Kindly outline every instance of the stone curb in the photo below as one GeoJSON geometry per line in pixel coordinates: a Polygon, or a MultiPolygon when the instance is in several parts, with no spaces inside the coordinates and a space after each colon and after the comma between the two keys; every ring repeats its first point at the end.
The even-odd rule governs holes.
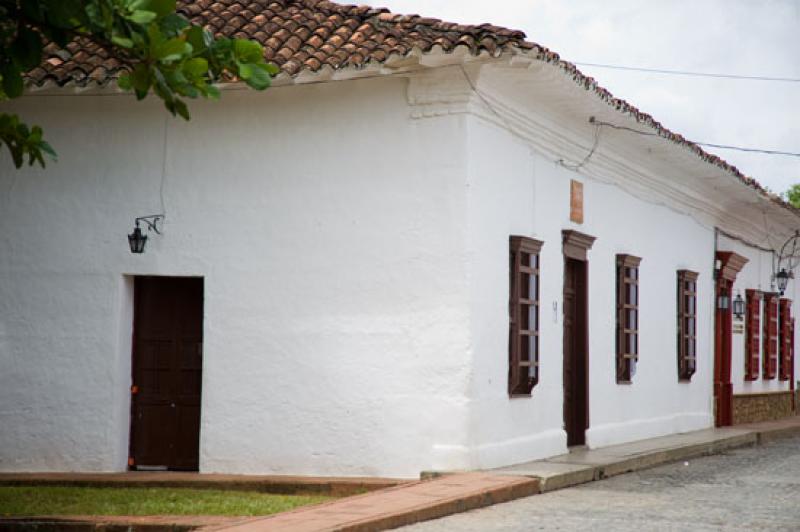
{"type": "Polygon", "coordinates": [[[800,425],[796,426],[790,427],[785,427],[764,431],[757,431],[758,440],[758,444],[762,444],[781,439],[800,435],[800,425]]]}
{"type": "Polygon", "coordinates": [[[695,444],[649,453],[625,459],[606,465],[597,467],[594,481],[618,475],[654,467],[668,463],[693,458],[717,454],[728,449],[756,445],[758,441],[757,433],[742,434],[715,441],[695,444]]]}

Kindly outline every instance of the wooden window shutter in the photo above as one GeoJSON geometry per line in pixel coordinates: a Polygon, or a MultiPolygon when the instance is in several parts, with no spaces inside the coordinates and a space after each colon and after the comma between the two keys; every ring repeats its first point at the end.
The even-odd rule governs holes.
{"type": "Polygon", "coordinates": [[[768,380],[776,378],[778,363],[778,345],[779,341],[778,336],[778,298],[777,294],[767,292],[764,296],[763,337],[764,348],[763,351],[764,360],[763,367],[763,378],[768,380]]]}
{"type": "Polygon", "coordinates": [[[793,366],[793,336],[791,310],[791,300],[782,297],[779,301],[780,330],[779,335],[780,339],[779,358],[780,365],[779,370],[779,379],[783,381],[792,380],[794,371],[793,366]]]}
{"type": "Polygon", "coordinates": [[[638,304],[639,300],[639,272],[640,258],[625,254],[617,254],[616,259],[616,284],[617,288],[616,303],[617,316],[616,323],[616,379],[618,384],[630,384],[635,373],[639,355],[639,340],[638,336],[639,322],[638,304]]]}
{"type": "Polygon", "coordinates": [[[508,394],[513,395],[530,395],[532,389],[539,381],[539,293],[540,289],[539,268],[539,253],[543,242],[526,237],[511,235],[509,251],[509,276],[510,280],[509,301],[509,365],[508,394]]]}
{"type": "Polygon", "coordinates": [[[696,315],[697,283],[698,273],[687,270],[678,270],[677,275],[677,340],[678,374],[679,380],[687,381],[691,379],[696,370],[696,315]]]}
{"type": "Polygon", "coordinates": [[[758,379],[760,366],[760,305],[761,295],[759,291],[751,289],[746,289],[746,329],[745,352],[745,380],[753,381],[758,379]]]}

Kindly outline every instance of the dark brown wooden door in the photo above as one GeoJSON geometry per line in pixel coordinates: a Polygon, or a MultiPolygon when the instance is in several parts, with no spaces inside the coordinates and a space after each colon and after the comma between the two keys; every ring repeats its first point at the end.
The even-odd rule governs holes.
{"type": "Polygon", "coordinates": [[[134,291],[134,318],[131,437],[130,453],[132,468],[163,467],[176,470],[197,470],[199,463],[200,408],[202,365],[203,281],[199,278],[136,277],[134,291]]]}
{"type": "Polygon", "coordinates": [[[587,304],[587,293],[586,262],[565,258],[564,296],[563,304],[564,350],[563,356],[564,364],[564,424],[567,435],[567,446],[580,445],[585,444],[585,431],[588,426],[588,381],[587,304]]]}

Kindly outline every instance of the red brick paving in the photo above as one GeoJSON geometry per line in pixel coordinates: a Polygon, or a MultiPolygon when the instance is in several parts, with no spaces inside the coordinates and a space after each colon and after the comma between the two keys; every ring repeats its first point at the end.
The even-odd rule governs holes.
{"type": "Polygon", "coordinates": [[[539,491],[539,480],[524,477],[504,476],[478,472],[453,475],[406,485],[319,505],[306,507],[264,518],[254,519],[234,526],[226,525],[204,527],[203,531],[222,530],[233,532],[287,531],[298,532],[317,532],[382,530],[485,506],[535,494],[539,491]]]}

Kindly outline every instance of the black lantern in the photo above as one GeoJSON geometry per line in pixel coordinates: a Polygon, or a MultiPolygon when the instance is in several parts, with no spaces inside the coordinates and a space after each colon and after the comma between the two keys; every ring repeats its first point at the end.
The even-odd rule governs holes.
{"type": "Polygon", "coordinates": [[[131,253],[135,253],[140,254],[144,252],[145,245],[148,237],[143,234],[137,221],[134,231],[128,235],[128,239],[131,253]]]}
{"type": "Polygon", "coordinates": [[[128,239],[131,253],[140,254],[144,252],[145,245],[148,238],[142,231],[140,227],[140,222],[147,224],[148,232],[151,230],[157,234],[161,234],[158,228],[158,222],[163,220],[165,216],[164,214],[158,214],[139,217],[135,219],[135,227],[132,233],[128,235],[128,239]]]}
{"type": "Polygon", "coordinates": [[[782,297],[787,287],[788,280],[790,276],[785,268],[779,271],[776,276],[777,287],[779,291],[782,297]]]}
{"type": "Polygon", "coordinates": [[[745,302],[741,295],[742,294],[737,294],[733,302],[733,313],[737,319],[737,320],[741,320],[743,318],[745,311],[745,302]]]}

